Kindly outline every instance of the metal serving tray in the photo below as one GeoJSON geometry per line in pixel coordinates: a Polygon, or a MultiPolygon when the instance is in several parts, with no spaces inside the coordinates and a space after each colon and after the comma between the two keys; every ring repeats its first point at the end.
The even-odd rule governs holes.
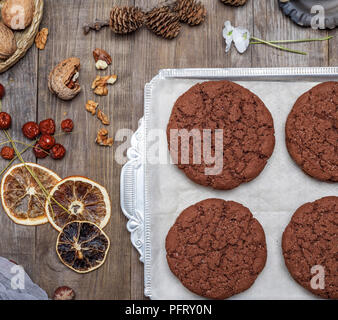
{"type": "Polygon", "coordinates": [[[310,67],[302,67],[298,68],[238,68],[216,69],[168,69],[160,70],[159,74],[154,77],[151,82],[145,85],[144,104],[144,117],[140,119],[138,129],[131,138],[131,146],[128,150],[127,155],[129,161],[123,166],[121,174],[120,193],[121,208],[124,214],[128,219],[127,228],[131,235],[131,241],[133,245],[138,251],[140,255],[140,260],[145,264],[144,273],[145,296],[152,297],[151,287],[152,283],[151,274],[152,255],[151,250],[151,212],[149,212],[148,196],[147,173],[145,158],[147,147],[146,139],[148,111],[152,98],[152,92],[154,87],[159,80],[168,79],[190,79],[213,80],[218,79],[254,81],[293,81],[297,80],[308,81],[325,81],[338,79],[338,67],[310,67]]]}

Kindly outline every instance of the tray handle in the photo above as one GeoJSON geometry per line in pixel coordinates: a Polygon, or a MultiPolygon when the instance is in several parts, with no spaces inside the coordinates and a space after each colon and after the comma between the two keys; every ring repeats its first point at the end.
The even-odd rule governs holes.
{"type": "Polygon", "coordinates": [[[134,247],[136,248],[140,255],[140,261],[144,263],[144,164],[143,166],[144,152],[143,142],[144,134],[144,122],[142,117],[139,122],[139,126],[137,130],[133,135],[131,139],[131,147],[128,149],[127,154],[128,162],[123,167],[121,172],[120,197],[121,209],[128,220],[127,229],[131,234],[131,241],[134,247]]]}

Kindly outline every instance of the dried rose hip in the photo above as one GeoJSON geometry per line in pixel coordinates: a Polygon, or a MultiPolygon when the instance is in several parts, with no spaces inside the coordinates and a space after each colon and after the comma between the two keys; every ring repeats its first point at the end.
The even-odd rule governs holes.
{"type": "Polygon", "coordinates": [[[36,122],[28,122],[22,127],[22,131],[25,136],[29,139],[34,139],[38,136],[40,132],[39,127],[36,122]]]}
{"type": "Polygon", "coordinates": [[[35,153],[36,158],[42,159],[47,157],[49,153],[44,150],[43,149],[39,144],[40,143],[36,143],[33,149],[34,155],[35,153]]]}
{"type": "Polygon", "coordinates": [[[5,88],[4,87],[0,82],[0,100],[4,97],[5,93],[5,88]]]}
{"type": "Polygon", "coordinates": [[[41,121],[39,125],[40,132],[43,134],[52,135],[55,133],[55,123],[53,119],[47,119],[42,121],[41,121]]]}
{"type": "Polygon", "coordinates": [[[11,125],[11,117],[8,113],[4,112],[0,112],[0,129],[5,130],[7,130],[11,125]]]}
{"type": "Polygon", "coordinates": [[[38,142],[41,147],[46,150],[48,150],[52,148],[55,144],[55,138],[53,136],[45,134],[43,134],[40,138],[38,142]]]}
{"type": "Polygon", "coordinates": [[[51,154],[50,152],[52,158],[57,160],[61,159],[65,156],[66,150],[61,144],[55,144],[51,150],[51,154]]]}
{"type": "Polygon", "coordinates": [[[61,122],[61,129],[65,132],[70,133],[68,132],[72,132],[73,128],[74,124],[73,126],[73,121],[70,119],[66,119],[61,122]]]}
{"type": "Polygon", "coordinates": [[[14,149],[10,147],[6,146],[1,149],[1,157],[4,159],[8,160],[12,160],[14,157],[14,149]]]}

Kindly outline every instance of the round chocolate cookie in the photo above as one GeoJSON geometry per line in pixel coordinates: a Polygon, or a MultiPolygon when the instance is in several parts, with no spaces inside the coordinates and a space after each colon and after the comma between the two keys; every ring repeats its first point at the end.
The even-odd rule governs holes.
{"type": "Polygon", "coordinates": [[[324,298],[338,299],[338,201],[338,197],[333,196],[323,198],[312,203],[307,203],[300,207],[294,214],[289,224],[286,228],[283,234],[282,245],[283,253],[286,265],[293,278],[302,286],[313,293],[324,298]]]}
{"type": "Polygon", "coordinates": [[[167,136],[169,149],[174,162],[190,179],[199,184],[225,190],[233,189],[244,182],[249,182],[259,175],[264,168],[273,151],[275,143],[273,120],[269,111],[257,96],[242,86],[229,81],[209,81],[194,86],[178,98],[173,108],[167,128],[167,136]],[[189,133],[196,132],[200,134],[200,145],[191,138],[184,144],[182,138],[176,138],[184,129],[189,133]],[[200,155],[194,157],[200,150],[200,155]],[[189,156],[183,156],[185,151],[189,156]],[[205,157],[205,150],[210,150],[207,152],[205,157]]]}
{"type": "Polygon", "coordinates": [[[219,199],[207,199],[189,207],[182,212],[168,233],[166,240],[167,261],[171,270],[187,289],[201,296],[214,299],[224,299],[249,289],[265,266],[267,255],[266,243],[264,231],[259,222],[255,219],[247,208],[238,203],[219,199]]]}
{"type": "Polygon", "coordinates": [[[309,175],[320,180],[325,181],[338,182],[338,82],[326,82],[316,86],[301,96],[296,102],[288,117],[286,125],[286,142],[289,153],[296,163],[309,175]]]}

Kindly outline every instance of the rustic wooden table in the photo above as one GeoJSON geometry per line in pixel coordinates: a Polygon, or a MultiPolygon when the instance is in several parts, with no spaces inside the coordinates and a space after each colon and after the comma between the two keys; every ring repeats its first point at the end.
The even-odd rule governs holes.
{"type": "MultiPolygon", "coordinates": [[[[121,166],[114,161],[114,152],[118,144],[112,148],[105,149],[94,144],[95,134],[100,125],[99,121],[86,112],[84,107],[87,99],[95,99],[113,121],[109,129],[112,135],[120,128],[137,129],[137,124],[143,113],[143,87],[161,68],[205,67],[278,67],[301,66],[338,66],[338,29],[330,31],[317,31],[296,26],[280,12],[277,1],[251,0],[244,7],[232,8],[224,5],[218,0],[203,0],[208,10],[208,19],[203,25],[193,28],[184,25],[181,35],[173,41],[162,40],[145,29],[128,36],[116,36],[107,28],[98,33],[93,32],[86,36],[82,32],[82,25],[97,18],[107,18],[113,4],[137,5],[145,9],[157,4],[159,0],[116,1],[106,0],[46,0],[42,27],[49,27],[50,34],[45,51],[38,51],[34,46],[19,63],[0,77],[0,81],[7,89],[3,110],[10,112],[14,119],[11,131],[14,137],[22,140],[21,127],[25,122],[53,117],[58,123],[67,116],[75,120],[76,132],[69,137],[60,137],[60,141],[69,149],[66,158],[60,162],[49,159],[39,160],[40,164],[50,168],[63,177],[70,175],[82,175],[90,177],[107,187],[112,201],[112,219],[106,230],[112,244],[106,263],[101,269],[85,275],[78,275],[61,264],[55,253],[55,243],[57,234],[50,225],[27,227],[16,225],[7,217],[1,207],[0,222],[0,255],[14,260],[23,265],[33,280],[51,295],[56,287],[65,284],[75,289],[79,299],[143,299],[143,266],[139,261],[139,255],[132,246],[125,226],[127,222],[120,209],[119,196],[119,178],[121,166]],[[243,56],[234,50],[225,55],[225,45],[222,38],[222,26],[227,19],[234,24],[246,27],[256,36],[266,39],[297,39],[332,35],[336,37],[329,42],[306,43],[290,46],[310,53],[304,56],[278,51],[263,45],[252,46],[243,56]],[[49,92],[47,86],[48,73],[58,62],[70,56],[80,57],[82,66],[80,80],[83,90],[77,98],[70,102],[62,102],[49,92]],[[93,61],[92,52],[97,46],[111,53],[113,61],[110,69],[120,77],[117,84],[111,88],[107,97],[95,97],[89,86],[97,73],[93,61]]],[[[27,161],[36,161],[31,151],[24,155],[27,161]]],[[[6,161],[0,161],[1,168],[6,165],[6,161]]]]}

